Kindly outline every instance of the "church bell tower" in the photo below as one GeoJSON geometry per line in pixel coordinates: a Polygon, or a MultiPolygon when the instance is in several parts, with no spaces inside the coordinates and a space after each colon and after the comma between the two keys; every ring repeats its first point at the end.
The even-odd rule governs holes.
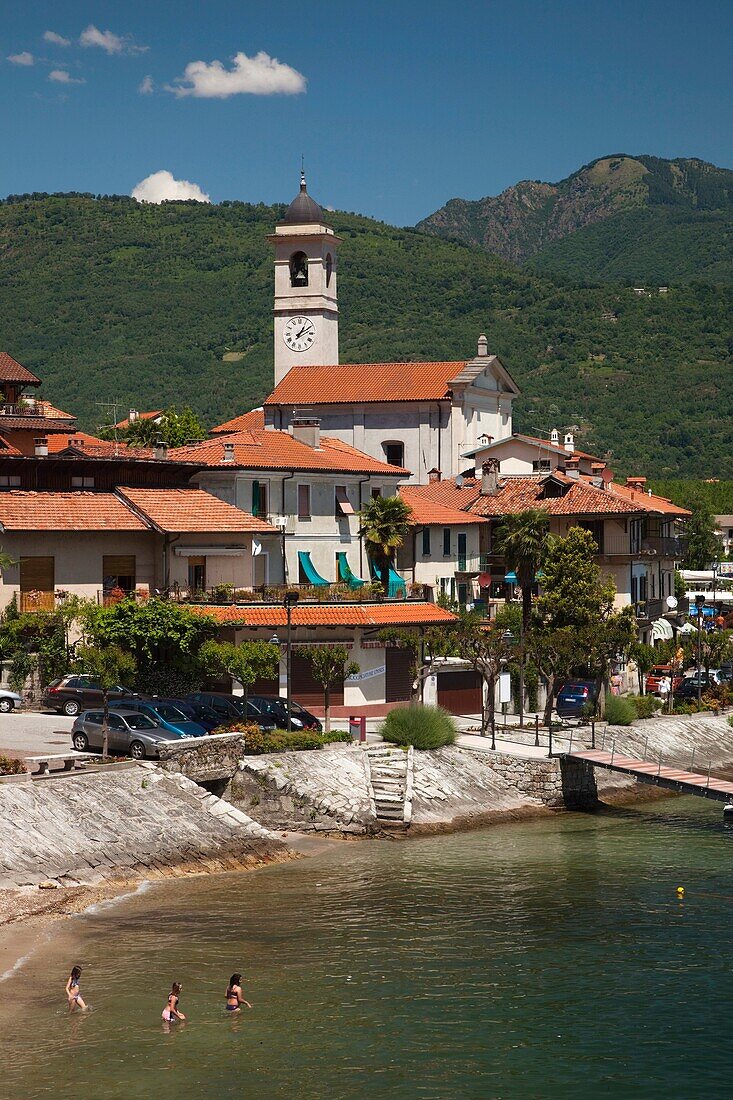
{"type": "Polygon", "coordinates": [[[323,210],[307,193],[305,175],[301,173],[300,191],[288,208],[284,219],[267,239],[274,245],[275,257],[274,342],[274,381],[276,386],[294,365],[334,365],[338,363],[337,247],[342,242],[324,222],[323,210]]]}

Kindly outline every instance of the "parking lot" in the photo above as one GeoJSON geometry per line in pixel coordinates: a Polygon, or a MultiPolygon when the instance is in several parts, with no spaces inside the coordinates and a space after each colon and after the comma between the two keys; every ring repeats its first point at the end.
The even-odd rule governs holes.
{"type": "Polygon", "coordinates": [[[0,714],[0,754],[15,757],[23,757],[48,753],[54,754],[63,752],[71,747],[70,732],[74,719],[54,714],[31,712],[13,712],[9,714],[0,714]]]}

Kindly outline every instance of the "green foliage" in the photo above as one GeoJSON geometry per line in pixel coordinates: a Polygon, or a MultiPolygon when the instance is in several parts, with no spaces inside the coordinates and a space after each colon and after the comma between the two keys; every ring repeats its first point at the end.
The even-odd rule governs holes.
{"type": "Polygon", "coordinates": [[[27,769],[23,760],[2,755],[0,755],[0,775],[14,775],[25,774],[27,769]]]}
{"type": "Polygon", "coordinates": [[[395,559],[397,550],[402,546],[409,533],[412,508],[400,497],[396,495],[391,497],[374,497],[366,502],[360,512],[360,535],[364,538],[368,555],[374,562],[377,569],[380,572],[385,595],[389,586],[388,572],[395,559]]]}
{"type": "Polygon", "coordinates": [[[349,650],[344,644],[330,644],[332,645],[305,646],[297,647],[296,653],[310,664],[312,673],[317,682],[323,686],[324,694],[325,729],[330,734],[330,699],[332,685],[343,682],[347,677],[358,674],[360,667],[355,661],[349,661],[349,650]]]}
{"type": "Polygon", "coordinates": [[[159,441],[165,441],[171,448],[182,446],[189,442],[205,439],[208,433],[198,417],[189,406],[184,406],[179,413],[174,406],[170,406],[160,417],[160,423],[156,423],[156,418],[137,418],[125,429],[119,430],[112,427],[105,427],[99,433],[102,438],[111,439],[119,439],[135,447],[150,447],[159,441]]]}
{"type": "Polygon", "coordinates": [[[456,734],[455,723],[451,715],[441,708],[415,703],[409,706],[396,708],[388,713],[380,732],[385,741],[402,746],[413,746],[418,749],[425,750],[437,749],[454,743],[456,734]]]}
{"type": "Polygon", "coordinates": [[[649,484],[653,492],[666,498],[681,506],[691,508],[698,502],[706,506],[707,511],[714,515],[723,514],[733,514],[733,480],[721,480],[705,481],[677,478],[679,479],[653,479],[649,484]]]}
{"type": "Polygon", "coordinates": [[[0,659],[10,660],[10,685],[18,692],[22,691],[28,677],[37,674],[42,689],[55,678],[63,675],[69,669],[69,658],[66,640],[66,632],[70,617],[70,609],[51,612],[33,612],[19,613],[14,597],[0,616],[0,659]]]}
{"type": "Polygon", "coordinates": [[[635,706],[628,698],[621,696],[615,696],[609,693],[605,699],[605,713],[608,723],[612,725],[630,726],[637,716],[637,711],[635,706]]]}
{"type": "Polygon", "coordinates": [[[538,508],[531,508],[505,518],[498,530],[494,545],[495,551],[502,556],[508,569],[515,571],[522,593],[522,627],[525,631],[529,625],[532,602],[532,587],[535,581],[535,576],[540,566],[549,525],[549,515],[546,509],[538,508]]]}
{"type": "Polygon", "coordinates": [[[684,566],[689,569],[703,570],[709,568],[711,563],[719,557],[721,550],[720,543],[716,533],[716,526],[709,508],[703,499],[698,498],[691,503],[692,515],[686,519],[685,532],[688,543],[684,566]]]}
{"type": "Polygon", "coordinates": [[[75,666],[78,672],[89,676],[98,683],[105,694],[119,685],[127,687],[132,686],[137,668],[135,660],[132,655],[114,644],[102,647],[90,646],[77,646],[75,666]]]}
{"type": "MultiPolygon", "coordinates": [[[[634,708],[637,719],[645,719],[653,717],[663,705],[662,700],[652,695],[632,695],[623,697],[623,698],[630,702],[634,708]]],[[[608,710],[606,715],[608,718],[608,710]]]]}
{"type": "MultiPolygon", "coordinates": [[[[317,750],[322,749],[327,742],[322,734],[309,731],[278,731],[264,732],[257,725],[236,724],[219,728],[213,731],[218,734],[232,732],[243,733],[245,737],[245,755],[258,755],[291,751],[317,750]]],[[[349,735],[344,738],[332,735],[329,740],[351,739],[349,735]]]]}
{"type": "Polygon", "coordinates": [[[154,665],[180,669],[196,658],[203,641],[216,633],[216,625],[214,621],[172,601],[153,598],[139,603],[131,596],[107,607],[91,604],[84,608],[81,617],[85,636],[96,646],[118,645],[133,654],[139,667],[154,665]]]}
{"type": "Polygon", "coordinates": [[[228,642],[208,640],[200,648],[199,661],[208,674],[214,676],[227,675],[241,684],[245,691],[260,678],[273,678],[277,673],[279,662],[279,647],[272,643],[261,641],[245,641],[238,645],[228,642]]]}

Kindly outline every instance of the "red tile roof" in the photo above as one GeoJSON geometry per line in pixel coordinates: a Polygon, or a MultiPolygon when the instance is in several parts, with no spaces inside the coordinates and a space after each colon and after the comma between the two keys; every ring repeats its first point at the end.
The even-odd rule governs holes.
{"type": "Polygon", "coordinates": [[[65,450],[72,446],[76,446],[81,450],[99,455],[104,454],[112,455],[126,453],[128,449],[127,444],[103,440],[81,431],[72,431],[68,427],[63,435],[55,433],[48,437],[48,446],[49,454],[54,454],[65,450]]]}
{"type": "MultiPolygon", "coordinates": [[[[456,616],[434,604],[408,601],[404,603],[299,605],[293,609],[292,622],[294,626],[315,627],[319,626],[384,627],[391,625],[422,625],[440,624],[454,621],[456,616]]],[[[263,605],[223,606],[192,605],[191,609],[197,613],[212,616],[218,623],[257,627],[281,627],[286,625],[286,611],[279,605],[263,605]]]]}
{"type": "Polygon", "coordinates": [[[20,416],[4,415],[0,412],[0,431],[17,431],[28,430],[45,433],[67,433],[74,428],[75,417],[67,417],[65,413],[63,418],[55,415],[58,411],[54,409],[54,415],[20,416]]]}
{"type": "Polygon", "coordinates": [[[659,513],[665,515],[684,517],[692,514],[689,510],[674,504],[666,498],[627,486],[611,483],[607,490],[624,500],[628,500],[640,506],[645,510],[659,513]]]}
{"type": "Polygon", "coordinates": [[[269,523],[225,502],[205,491],[197,488],[147,489],[120,487],[117,491],[122,500],[128,502],[146,517],[159,529],[166,532],[222,532],[277,534],[278,530],[269,523]]]}
{"type": "Polygon", "coordinates": [[[17,362],[7,352],[0,352],[0,381],[9,382],[14,382],[26,385],[40,385],[40,379],[31,372],[17,362]]]}
{"type": "MultiPolygon", "coordinates": [[[[153,410],[155,411],[139,412],[138,411],[136,419],[147,420],[155,419],[163,415],[163,410],[153,410]]],[[[128,417],[116,424],[115,427],[122,430],[127,429],[130,425],[130,420],[128,417]]]]}
{"type": "Polygon", "coordinates": [[[404,476],[408,471],[379,461],[336,439],[321,437],[319,449],[313,448],[295,439],[287,432],[263,429],[242,431],[228,436],[217,436],[199,443],[173,449],[169,453],[170,459],[199,462],[203,465],[228,468],[292,470],[380,474],[394,476],[404,476]],[[224,444],[231,444],[234,448],[233,462],[224,462],[224,444]]]}
{"type": "Polygon", "coordinates": [[[461,488],[457,488],[454,481],[439,482],[423,486],[409,487],[413,499],[421,498],[458,509],[466,509],[476,516],[499,517],[536,507],[545,508],[550,515],[578,516],[620,514],[642,514],[656,509],[647,505],[648,499],[642,494],[636,494],[636,500],[623,498],[611,491],[598,488],[582,477],[576,480],[557,471],[550,476],[567,488],[563,496],[544,496],[544,488],[547,478],[527,477],[509,477],[501,481],[497,495],[480,495],[480,480],[465,478],[461,488]]]}
{"type": "Polygon", "coordinates": [[[487,522],[485,518],[435,500],[421,491],[425,486],[400,486],[399,491],[400,495],[412,508],[412,523],[424,526],[436,525],[444,526],[474,524],[487,522]]]}
{"type": "Polygon", "coordinates": [[[451,392],[449,384],[467,365],[467,361],[422,362],[347,364],[293,367],[266,400],[265,405],[293,405],[423,401],[436,401],[450,398],[451,392]]]}
{"type": "Polygon", "coordinates": [[[26,531],[31,530],[45,531],[60,530],[85,531],[139,531],[148,529],[148,525],[112,493],[76,492],[35,492],[18,490],[0,491],[0,524],[4,530],[26,531]]]}
{"type": "Polygon", "coordinates": [[[237,432],[250,429],[264,429],[265,425],[264,414],[264,408],[256,408],[219,425],[211,429],[210,435],[214,435],[237,432]]]}

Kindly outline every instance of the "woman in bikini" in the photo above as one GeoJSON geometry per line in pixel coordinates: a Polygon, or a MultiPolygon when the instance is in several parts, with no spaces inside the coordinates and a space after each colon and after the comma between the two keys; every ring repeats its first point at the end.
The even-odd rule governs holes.
{"type": "Polygon", "coordinates": [[[74,966],[67,981],[65,989],[68,1001],[70,1011],[77,1009],[86,1010],[87,1007],[81,995],[79,981],[81,974],[81,967],[74,966]]]}
{"type": "Polygon", "coordinates": [[[180,983],[174,982],[162,1013],[162,1018],[164,1022],[171,1023],[178,1019],[182,1021],[186,1019],[185,1015],[178,1010],[179,997],[182,987],[180,983]]]}
{"type": "Polygon", "coordinates": [[[241,974],[236,973],[231,976],[226,995],[226,1012],[239,1012],[243,1003],[249,1008],[253,1006],[243,998],[241,986],[241,974]]]}

